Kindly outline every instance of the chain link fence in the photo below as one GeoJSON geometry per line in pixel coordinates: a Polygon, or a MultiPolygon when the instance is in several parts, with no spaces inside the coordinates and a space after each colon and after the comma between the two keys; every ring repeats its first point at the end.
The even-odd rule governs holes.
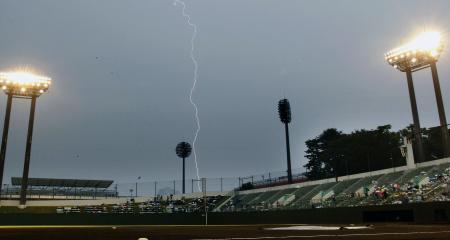
{"type": "MultiPolygon", "coordinates": [[[[132,198],[139,197],[169,196],[174,195],[198,193],[202,193],[202,184],[201,179],[186,179],[183,193],[183,180],[153,181],[141,181],[138,179],[134,182],[130,182],[124,183],[116,182],[107,188],[65,187],[44,187],[28,186],[27,193],[27,198],[40,199],[50,198],[59,199],[63,198],[68,199],[86,199],[107,198],[128,197],[132,198]]],[[[287,171],[275,171],[242,177],[205,178],[206,186],[206,192],[224,193],[236,190],[242,190],[272,186],[282,185],[287,183],[287,171]]],[[[5,199],[15,199],[19,197],[20,193],[20,185],[4,184],[0,196],[5,199]]],[[[302,169],[293,169],[293,182],[297,183],[307,180],[302,169]]]]}
{"type": "MultiPolygon", "coordinates": [[[[165,181],[137,181],[133,183],[114,183],[110,188],[118,192],[118,196],[127,196],[131,197],[148,196],[162,196],[183,194],[183,184],[182,180],[169,180],[165,181]]],[[[231,191],[240,187],[239,182],[239,178],[206,178],[206,192],[226,192],[231,191]]],[[[201,179],[186,179],[184,192],[185,194],[202,192],[201,185],[201,179]]]]}
{"type": "MultiPolygon", "coordinates": [[[[206,178],[206,192],[227,192],[239,189],[245,189],[245,186],[251,185],[253,189],[268,186],[274,186],[287,183],[287,171],[273,171],[275,172],[270,172],[242,177],[206,178]]],[[[182,180],[152,181],[141,181],[137,180],[136,182],[122,183],[115,183],[109,188],[116,191],[119,196],[139,197],[140,196],[162,196],[183,194],[183,185],[182,180]]],[[[186,179],[185,184],[185,194],[201,192],[201,179],[186,179]]],[[[301,182],[306,180],[304,169],[297,168],[299,169],[293,169],[293,182],[301,182]]]]}

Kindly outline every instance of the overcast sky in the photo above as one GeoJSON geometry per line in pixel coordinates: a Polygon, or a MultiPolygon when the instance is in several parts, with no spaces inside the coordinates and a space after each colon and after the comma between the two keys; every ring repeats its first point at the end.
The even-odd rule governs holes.
{"type": "MultiPolygon", "coordinates": [[[[201,177],[240,176],[286,169],[284,131],[276,110],[278,100],[286,96],[292,105],[291,143],[293,167],[298,168],[305,164],[305,140],[313,138],[330,126],[345,131],[388,124],[399,130],[412,122],[405,76],[385,63],[383,53],[425,29],[436,29],[444,32],[446,45],[450,46],[450,1],[364,1],[222,0],[186,0],[187,11],[198,28],[195,53],[199,66],[199,77],[193,100],[198,103],[201,126],[197,147],[201,177]]],[[[38,99],[30,171],[32,177],[113,179],[119,182],[130,182],[142,175],[142,181],[177,179],[181,178],[181,160],[176,157],[174,149],[179,140],[192,141],[195,128],[193,109],[188,100],[189,91],[193,81],[193,64],[189,57],[191,30],[182,16],[180,6],[174,6],[172,0],[98,0],[61,1],[55,0],[0,0],[0,71],[24,66],[52,77],[53,81],[50,91],[38,99]]],[[[6,161],[5,182],[12,176],[21,176],[22,172],[30,101],[14,100],[6,161]]],[[[439,122],[430,71],[426,70],[414,75],[421,122],[424,127],[436,126],[439,122]]],[[[438,64],[438,68],[447,116],[450,111],[450,55],[447,47],[438,64]]],[[[192,157],[187,160],[187,178],[196,176],[192,157]]],[[[2,127],[6,98],[3,94],[0,98],[0,121],[2,127]]]]}

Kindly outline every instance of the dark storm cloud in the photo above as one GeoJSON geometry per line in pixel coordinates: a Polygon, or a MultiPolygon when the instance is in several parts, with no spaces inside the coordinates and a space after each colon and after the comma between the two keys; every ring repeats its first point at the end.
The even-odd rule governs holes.
{"type": "MultiPolygon", "coordinates": [[[[404,76],[384,63],[383,53],[424,27],[435,27],[448,34],[445,45],[449,46],[450,4],[446,1],[260,1],[219,1],[199,0],[187,2],[187,9],[199,30],[196,42],[196,56],[199,62],[199,81],[194,97],[199,106],[202,128],[198,144],[200,174],[207,177],[235,176],[285,169],[285,158],[283,129],[276,112],[277,101],[284,97],[290,98],[293,114],[291,133],[293,164],[297,168],[304,164],[304,141],[317,135],[325,128],[334,127],[347,131],[391,123],[396,130],[412,122],[404,76]]],[[[38,100],[35,132],[30,175],[34,177],[96,178],[130,181],[141,175],[146,180],[179,178],[181,164],[174,152],[175,145],[182,140],[192,141],[195,124],[188,94],[192,83],[193,67],[189,57],[191,30],[181,15],[181,9],[168,0],[152,1],[12,1],[2,0],[0,4],[0,70],[23,65],[32,67],[52,77],[54,81],[50,91],[38,100]]],[[[14,103],[5,177],[20,176],[23,163],[27,118],[29,103],[18,100],[14,103]]],[[[416,74],[416,87],[423,126],[439,125],[429,72],[416,74]]],[[[450,112],[450,97],[446,90],[450,88],[449,54],[447,50],[438,65],[447,113],[450,112]]],[[[195,177],[193,159],[189,158],[187,177],[195,177]]],[[[5,104],[6,97],[2,97],[1,104],[5,104]]],[[[5,116],[2,106],[0,116],[5,116]]]]}

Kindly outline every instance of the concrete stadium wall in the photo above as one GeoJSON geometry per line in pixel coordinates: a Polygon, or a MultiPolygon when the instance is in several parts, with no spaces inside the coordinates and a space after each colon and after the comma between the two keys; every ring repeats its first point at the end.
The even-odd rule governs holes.
{"type": "MultiPolygon", "coordinates": [[[[237,212],[219,213],[221,212],[208,213],[208,223],[212,225],[237,224],[348,224],[352,223],[357,224],[362,224],[378,222],[411,222],[427,224],[434,223],[450,223],[450,202],[436,202],[430,203],[362,207],[330,208],[274,211],[254,212],[237,212]]],[[[205,218],[201,213],[133,214],[81,214],[77,213],[67,214],[0,214],[0,225],[199,225],[204,224],[205,218]]]]}
{"type": "Polygon", "coordinates": [[[209,223],[221,225],[222,224],[353,224],[360,224],[380,222],[412,222],[424,224],[443,222],[450,223],[450,202],[436,202],[434,203],[427,203],[380,206],[356,207],[334,208],[310,209],[289,210],[277,211],[250,212],[213,213],[208,215],[209,223]]]}

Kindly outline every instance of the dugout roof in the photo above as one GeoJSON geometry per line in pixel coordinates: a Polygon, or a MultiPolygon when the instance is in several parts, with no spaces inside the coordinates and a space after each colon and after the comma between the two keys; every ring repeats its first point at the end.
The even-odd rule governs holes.
{"type": "MultiPolygon", "coordinates": [[[[28,178],[28,186],[54,187],[81,188],[108,188],[114,182],[111,180],[94,180],[72,179],[63,179],[43,178],[28,178]]],[[[22,182],[22,178],[16,177],[12,177],[11,180],[12,185],[17,186],[21,185],[22,182]]]]}

